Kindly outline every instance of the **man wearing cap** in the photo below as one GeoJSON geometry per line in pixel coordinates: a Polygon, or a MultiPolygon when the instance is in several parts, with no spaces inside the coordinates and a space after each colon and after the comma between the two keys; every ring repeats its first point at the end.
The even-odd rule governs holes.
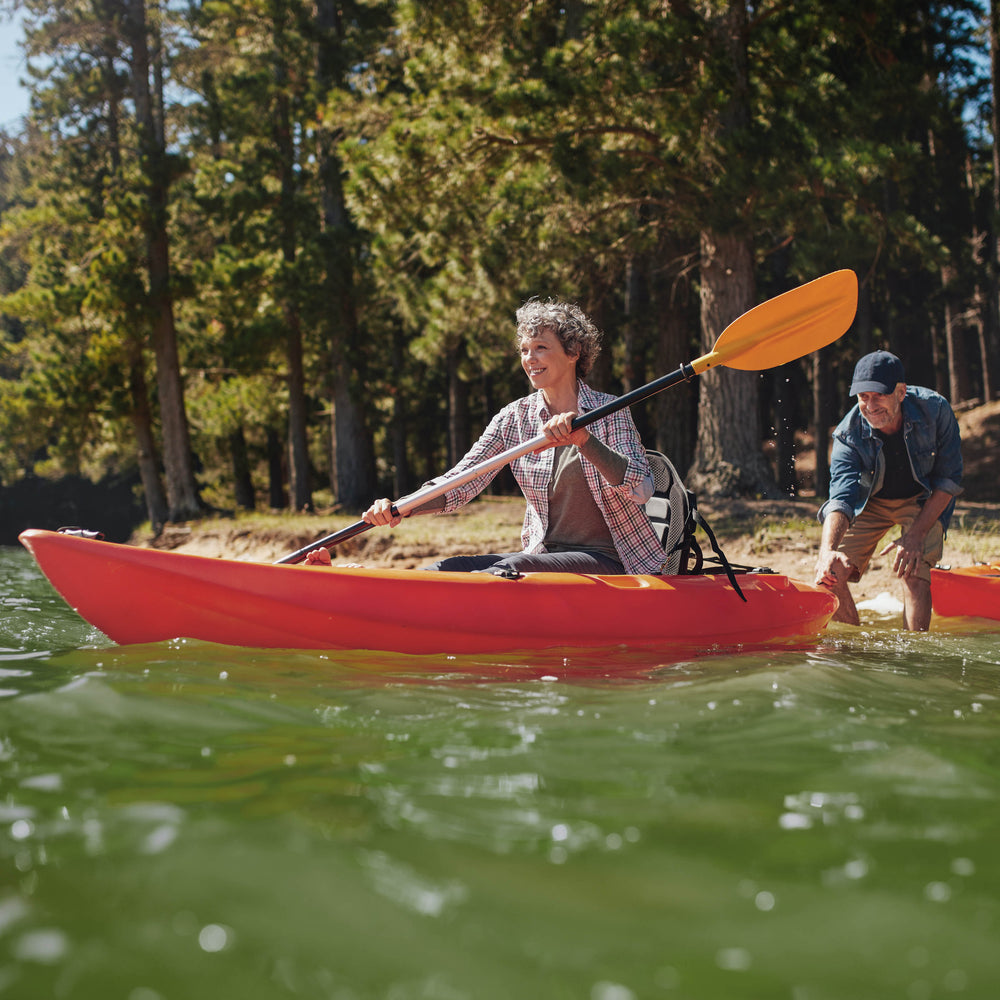
{"type": "Polygon", "coordinates": [[[930,568],[941,558],[944,537],[957,497],[962,491],[962,459],[958,424],[948,400],[930,389],[906,385],[902,361],[889,351],[875,351],[858,360],[849,392],[858,401],[834,431],[830,468],[829,498],[817,513],[823,525],[815,582],[830,589],[841,601],[834,620],[859,625],[859,616],[847,584],[861,579],[881,538],[897,524],[901,535],[881,549],[879,555],[891,554],[893,569],[904,585],[904,623],[908,630],[927,630],[931,617],[930,568]]]}

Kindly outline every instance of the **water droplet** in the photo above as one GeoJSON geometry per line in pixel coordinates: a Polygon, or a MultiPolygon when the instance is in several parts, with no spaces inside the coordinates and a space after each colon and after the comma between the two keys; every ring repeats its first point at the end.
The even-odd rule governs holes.
{"type": "Polygon", "coordinates": [[[951,865],[951,870],[954,874],[967,877],[972,876],[975,872],[975,863],[969,858],[960,857],[952,860],[951,865]]]}
{"type": "Polygon", "coordinates": [[[964,970],[960,969],[955,969],[947,971],[943,978],[943,987],[950,992],[962,992],[967,988],[968,978],[964,970]]]}
{"type": "Polygon", "coordinates": [[[844,869],[845,877],[855,880],[863,878],[868,874],[869,868],[867,862],[862,859],[853,859],[845,864],[844,869]]]}
{"type": "Polygon", "coordinates": [[[782,815],[779,819],[779,826],[783,829],[789,830],[802,829],[809,829],[813,824],[811,818],[803,814],[790,812],[782,815]]]}
{"type": "Polygon", "coordinates": [[[602,981],[594,984],[590,992],[591,1000],[634,1000],[635,996],[631,989],[621,984],[602,981]]]}
{"type": "Polygon", "coordinates": [[[21,936],[16,943],[14,949],[16,957],[21,960],[50,965],[58,962],[66,953],[68,949],[68,941],[66,936],[60,929],[50,928],[31,931],[21,936]]]}
{"type": "Polygon", "coordinates": [[[776,900],[772,893],[766,891],[758,892],[754,899],[754,903],[758,910],[765,912],[769,912],[774,909],[776,900]]]}
{"type": "Polygon", "coordinates": [[[946,883],[938,881],[928,883],[925,887],[924,892],[925,897],[930,901],[935,902],[946,902],[950,900],[951,896],[951,887],[946,883]]]}
{"type": "Polygon", "coordinates": [[[720,949],[716,954],[716,964],[721,969],[729,971],[746,971],[752,966],[752,958],[750,952],[746,949],[738,947],[720,949]]]}
{"type": "Polygon", "coordinates": [[[11,837],[15,840],[24,840],[31,836],[34,830],[33,825],[30,820],[24,819],[20,819],[12,823],[10,829],[11,837]]]}
{"type": "Polygon", "coordinates": [[[229,942],[230,929],[218,924],[207,924],[201,930],[198,937],[199,945],[205,952],[212,953],[220,952],[226,948],[229,942]]]}

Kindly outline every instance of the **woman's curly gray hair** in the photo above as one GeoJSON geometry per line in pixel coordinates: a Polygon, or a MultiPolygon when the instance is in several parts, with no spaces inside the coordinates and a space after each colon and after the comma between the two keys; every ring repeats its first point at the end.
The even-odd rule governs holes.
{"type": "Polygon", "coordinates": [[[516,313],[516,336],[518,344],[525,339],[531,339],[546,330],[552,331],[558,338],[565,352],[577,356],[577,375],[585,379],[592,369],[601,348],[601,332],[592,321],[577,305],[552,299],[544,300],[533,298],[520,307],[516,313]]]}

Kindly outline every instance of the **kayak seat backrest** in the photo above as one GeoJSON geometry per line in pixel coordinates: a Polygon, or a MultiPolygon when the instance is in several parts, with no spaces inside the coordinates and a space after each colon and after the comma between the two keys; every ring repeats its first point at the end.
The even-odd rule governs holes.
{"type": "Polygon", "coordinates": [[[673,575],[687,571],[688,556],[695,555],[700,565],[700,549],[694,539],[695,522],[692,512],[695,508],[695,496],[685,486],[675,467],[665,455],[655,450],[647,449],[647,455],[654,479],[654,492],[645,505],[645,511],[658,537],[667,557],[662,570],[662,574],[673,575]]]}
{"type": "Polygon", "coordinates": [[[676,469],[667,457],[658,451],[647,449],[647,457],[654,477],[654,493],[644,506],[647,515],[663,546],[666,558],[660,573],[664,575],[693,574],[712,571],[705,568],[702,550],[694,535],[698,526],[706,532],[720,570],[725,572],[737,594],[746,601],[733,571],[712,530],[697,508],[696,494],[687,488],[676,469]]]}

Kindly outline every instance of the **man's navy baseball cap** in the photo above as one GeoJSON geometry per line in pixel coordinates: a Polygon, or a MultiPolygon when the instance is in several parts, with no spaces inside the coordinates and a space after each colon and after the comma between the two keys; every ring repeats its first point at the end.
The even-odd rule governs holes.
{"type": "Polygon", "coordinates": [[[897,384],[905,381],[903,365],[898,356],[886,351],[875,351],[860,358],[855,368],[849,395],[853,396],[865,392],[874,392],[882,394],[889,394],[893,392],[897,384]]]}

